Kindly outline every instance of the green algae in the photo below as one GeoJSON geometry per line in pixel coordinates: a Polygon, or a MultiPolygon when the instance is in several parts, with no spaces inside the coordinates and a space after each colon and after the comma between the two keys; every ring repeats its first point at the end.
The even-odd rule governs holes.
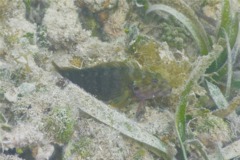
{"type": "Polygon", "coordinates": [[[82,158],[86,158],[92,155],[90,147],[93,142],[92,142],[91,138],[87,137],[88,136],[84,136],[80,138],[77,142],[73,144],[74,149],[73,152],[75,152],[79,154],[82,158]]]}
{"type": "Polygon", "coordinates": [[[26,9],[25,16],[27,20],[33,23],[35,23],[39,25],[41,25],[46,11],[49,6],[50,1],[46,1],[30,0],[23,0],[26,9]]]}
{"type": "Polygon", "coordinates": [[[29,42],[29,43],[33,45],[34,43],[34,33],[28,32],[24,35],[22,36],[26,38],[27,38],[29,42]]]}
{"type": "Polygon", "coordinates": [[[95,37],[99,37],[101,39],[103,35],[102,30],[102,24],[98,21],[97,14],[98,13],[90,13],[92,12],[88,10],[90,9],[88,9],[84,7],[83,7],[81,12],[82,14],[78,17],[81,19],[82,25],[83,28],[91,31],[91,35],[95,37]]]}
{"type": "Polygon", "coordinates": [[[14,71],[10,71],[10,77],[9,77],[12,82],[17,86],[21,84],[21,83],[25,81],[29,78],[28,76],[30,72],[29,67],[27,66],[21,66],[19,67],[15,70],[14,71]]]}
{"type": "Polygon", "coordinates": [[[184,1],[177,1],[172,0],[168,1],[165,1],[161,3],[163,4],[150,5],[149,9],[147,10],[147,14],[155,10],[158,15],[158,11],[163,11],[170,14],[180,21],[180,22],[184,24],[185,26],[189,31],[192,35],[198,45],[200,52],[200,54],[205,55],[209,52],[211,44],[205,30],[204,29],[202,25],[199,21],[193,10],[186,4],[185,5],[184,1]]]}
{"type": "Polygon", "coordinates": [[[10,47],[14,47],[12,46],[17,43],[18,41],[19,43],[19,33],[12,33],[4,36],[4,40],[8,46],[9,45],[10,47]]]}
{"type": "Polygon", "coordinates": [[[145,155],[146,155],[146,151],[144,149],[140,149],[136,151],[136,152],[133,156],[133,160],[143,160],[145,155]]]}
{"type": "Polygon", "coordinates": [[[63,107],[56,106],[49,114],[48,116],[44,118],[43,123],[44,121],[44,130],[51,136],[53,136],[56,141],[62,143],[67,143],[71,138],[74,131],[75,119],[73,115],[72,111],[70,107],[63,108],[63,107]]]}
{"type": "Polygon", "coordinates": [[[0,0],[0,19],[5,19],[5,15],[7,11],[8,11],[10,7],[10,3],[9,0],[0,0]]]}
{"type": "Polygon", "coordinates": [[[160,41],[165,42],[167,42],[169,46],[177,49],[180,50],[186,47],[187,43],[191,43],[189,42],[193,40],[192,39],[189,32],[188,32],[186,28],[175,19],[171,16],[163,22],[159,24],[159,28],[161,28],[160,32],[159,30],[159,35],[160,41]]]}
{"type": "Polygon", "coordinates": [[[37,40],[37,45],[40,47],[47,48],[51,46],[51,44],[49,40],[48,41],[47,32],[47,27],[43,25],[41,26],[37,26],[37,36],[36,34],[37,40]]]}
{"type": "Polygon", "coordinates": [[[131,59],[132,58],[138,61],[138,63],[142,65],[142,69],[148,71],[152,73],[155,73],[158,79],[164,79],[168,82],[171,87],[178,87],[182,85],[184,83],[188,76],[190,72],[191,66],[190,62],[186,60],[178,61],[174,58],[171,57],[171,55],[167,55],[170,57],[162,58],[161,57],[161,51],[162,47],[156,42],[146,37],[140,39],[134,43],[129,47],[134,48],[134,51],[130,53],[132,55],[131,59]]]}
{"type": "Polygon", "coordinates": [[[71,140],[66,147],[64,155],[64,160],[66,160],[71,159],[69,158],[73,156],[71,155],[77,155],[77,157],[82,159],[86,159],[93,156],[93,152],[92,148],[93,142],[92,138],[89,136],[80,136],[80,138],[75,140],[71,140]]]}
{"type": "Polygon", "coordinates": [[[29,13],[31,9],[31,0],[24,0],[24,5],[25,3],[26,9],[29,13]]]}

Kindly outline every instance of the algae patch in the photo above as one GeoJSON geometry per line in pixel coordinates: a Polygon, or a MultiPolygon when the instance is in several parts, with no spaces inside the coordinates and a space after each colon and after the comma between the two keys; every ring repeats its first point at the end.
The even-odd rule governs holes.
{"type": "Polygon", "coordinates": [[[88,136],[83,136],[78,139],[74,141],[70,141],[70,142],[67,147],[65,152],[64,157],[65,159],[69,159],[73,154],[77,155],[77,157],[81,159],[85,159],[93,156],[92,146],[93,142],[91,138],[88,136]]]}
{"type": "Polygon", "coordinates": [[[49,114],[49,115],[45,117],[43,121],[44,125],[44,130],[58,142],[63,143],[67,143],[71,138],[74,131],[75,119],[73,115],[73,112],[70,107],[62,108],[64,107],[55,106],[53,109],[49,114]]]}
{"type": "Polygon", "coordinates": [[[180,58],[176,58],[176,56],[171,52],[167,52],[163,50],[165,46],[163,46],[151,39],[146,37],[140,36],[139,36],[135,42],[129,47],[130,49],[129,51],[133,59],[136,59],[139,64],[141,64],[143,69],[154,73],[158,75],[158,79],[164,79],[168,82],[170,86],[176,88],[184,84],[184,83],[188,77],[191,69],[192,68],[191,64],[186,56],[182,53],[180,52],[176,54],[178,54],[180,58]]]}

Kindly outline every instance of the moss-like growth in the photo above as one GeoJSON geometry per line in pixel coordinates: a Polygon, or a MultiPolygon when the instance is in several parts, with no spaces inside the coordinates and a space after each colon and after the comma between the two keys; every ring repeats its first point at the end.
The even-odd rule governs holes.
{"type": "Polygon", "coordinates": [[[9,45],[11,47],[15,44],[19,42],[19,34],[17,33],[12,33],[4,36],[4,40],[8,46],[9,45]]]}
{"type": "Polygon", "coordinates": [[[90,143],[91,145],[92,141],[89,137],[82,137],[73,145],[74,147],[74,152],[78,153],[81,157],[82,158],[84,159],[92,155],[90,148],[90,143]]]}
{"type": "Polygon", "coordinates": [[[194,136],[198,138],[206,147],[212,146],[213,144],[214,143],[218,141],[221,142],[228,142],[231,138],[231,132],[228,125],[223,119],[212,115],[206,110],[199,113],[198,111],[197,116],[198,118],[192,121],[190,125],[190,126],[193,131],[194,136]]]}
{"type": "Polygon", "coordinates": [[[73,56],[71,60],[69,60],[70,64],[71,64],[76,67],[79,68],[82,66],[83,62],[82,58],[78,56],[73,56]]]}
{"type": "Polygon", "coordinates": [[[140,43],[136,45],[136,51],[134,55],[138,62],[144,66],[146,67],[150,67],[150,69],[152,65],[159,63],[160,59],[158,51],[158,47],[156,43],[154,41],[151,41],[147,42],[138,42],[140,43]]]}
{"type": "MultiPolygon", "coordinates": [[[[0,89],[0,103],[2,100],[3,102],[5,98],[4,95],[5,91],[1,88],[0,89]]],[[[1,121],[1,113],[0,115],[0,123],[1,121]]],[[[1,74],[1,70],[0,73],[1,74]]],[[[1,76],[2,75],[0,75],[0,76],[1,76]]]]}
{"type": "MultiPolygon", "coordinates": [[[[84,5],[81,6],[81,13],[79,15],[80,20],[83,28],[91,31],[91,35],[94,37],[97,37],[103,40],[105,39],[105,36],[103,30],[103,24],[100,17],[99,16],[100,12],[94,13],[87,8],[84,3],[84,5]]],[[[105,15],[107,16],[107,14],[106,14],[103,13],[102,16],[105,17],[105,15]]],[[[104,19],[106,18],[102,18],[104,19]]]]}
{"type": "Polygon", "coordinates": [[[0,19],[3,19],[5,15],[9,8],[9,2],[10,4],[9,0],[0,0],[0,19]]]}
{"type": "Polygon", "coordinates": [[[24,152],[25,151],[21,148],[16,148],[16,153],[19,154],[23,154],[24,152]]]}
{"type": "MultiPolygon", "coordinates": [[[[191,65],[187,59],[186,61],[183,57],[180,61],[175,59],[174,56],[169,53],[171,55],[164,55],[163,54],[164,58],[161,58],[162,55],[161,50],[162,47],[156,42],[154,40],[148,39],[145,37],[137,41],[131,46],[129,47],[134,47],[134,50],[130,50],[135,52],[132,53],[134,59],[135,59],[142,65],[143,69],[147,70],[154,73],[159,74],[173,87],[178,87],[182,85],[185,81],[190,73],[191,65]]],[[[185,55],[180,55],[183,56],[185,55]]]]}
{"type": "Polygon", "coordinates": [[[7,121],[3,113],[0,112],[0,132],[5,131],[10,132],[12,128],[11,126],[7,124],[7,121]]]}
{"type": "Polygon", "coordinates": [[[97,33],[100,26],[99,25],[95,19],[93,18],[88,18],[90,19],[86,19],[86,23],[85,24],[87,29],[90,29],[92,32],[92,36],[97,36],[97,33]]]}
{"type": "Polygon", "coordinates": [[[171,16],[163,22],[159,24],[159,28],[160,28],[158,36],[159,37],[161,41],[166,41],[170,47],[173,47],[178,49],[182,49],[188,46],[185,46],[192,41],[190,34],[184,26],[178,22],[172,17],[171,16]]]}
{"type": "Polygon", "coordinates": [[[25,5],[27,10],[30,11],[31,7],[31,0],[24,0],[25,5]]]}
{"type": "Polygon", "coordinates": [[[50,113],[44,120],[44,124],[45,124],[44,128],[47,133],[51,136],[53,136],[56,141],[62,143],[67,143],[71,138],[74,131],[75,119],[73,115],[73,113],[70,107],[68,107],[64,108],[58,106],[54,108],[50,113]]]}
{"type": "Polygon", "coordinates": [[[68,144],[65,150],[64,156],[64,160],[65,158],[66,160],[73,155],[78,155],[76,156],[80,159],[86,159],[92,156],[93,156],[92,151],[91,145],[92,143],[92,139],[90,137],[86,136],[81,136],[79,139],[75,140],[71,140],[68,144]]]}
{"type": "Polygon", "coordinates": [[[10,79],[16,86],[20,85],[23,81],[27,81],[30,77],[29,78],[29,73],[31,72],[29,67],[27,65],[25,66],[21,66],[15,70],[11,72],[10,73],[10,79]]]}
{"type": "Polygon", "coordinates": [[[25,15],[27,20],[28,20],[33,23],[35,23],[39,25],[43,24],[42,23],[42,19],[43,20],[46,10],[49,6],[50,1],[42,0],[41,1],[37,0],[23,0],[24,3],[26,8],[26,13],[25,15]]]}
{"type": "Polygon", "coordinates": [[[52,44],[48,41],[47,34],[47,28],[44,26],[38,26],[37,29],[37,45],[40,47],[47,48],[52,44]]]}
{"type": "Polygon", "coordinates": [[[146,156],[146,151],[144,149],[141,149],[137,150],[137,151],[133,156],[133,160],[140,160],[144,159],[145,154],[146,156]]]}
{"type": "Polygon", "coordinates": [[[23,37],[27,38],[30,44],[33,44],[34,42],[34,33],[27,32],[24,36],[23,34],[23,37]]]}

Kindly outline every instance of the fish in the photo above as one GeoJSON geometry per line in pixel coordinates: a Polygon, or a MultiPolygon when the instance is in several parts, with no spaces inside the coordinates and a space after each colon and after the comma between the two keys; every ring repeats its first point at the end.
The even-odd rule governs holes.
{"type": "MultiPolygon", "coordinates": [[[[92,67],[88,67],[80,69],[76,68],[64,67],[60,67],[54,62],[52,63],[56,70],[64,77],[68,79],[73,83],[84,89],[87,92],[93,95],[98,99],[103,101],[113,106],[122,107],[128,105],[134,99],[137,101],[139,101],[141,106],[138,108],[143,108],[142,104],[143,105],[146,100],[153,99],[157,97],[169,95],[171,92],[171,88],[163,78],[159,74],[155,73],[142,69],[140,65],[133,61],[123,61],[119,62],[118,61],[114,62],[108,62],[96,65],[92,67]]],[[[142,109],[138,109],[138,115],[142,114],[142,109]]]]}

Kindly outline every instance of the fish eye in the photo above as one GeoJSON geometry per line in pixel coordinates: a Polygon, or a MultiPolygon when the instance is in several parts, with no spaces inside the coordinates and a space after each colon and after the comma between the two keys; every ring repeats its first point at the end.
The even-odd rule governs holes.
{"type": "Polygon", "coordinates": [[[137,91],[140,90],[139,86],[138,86],[136,81],[133,81],[131,85],[131,87],[133,91],[137,91]]]}
{"type": "Polygon", "coordinates": [[[157,83],[158,81],[158,79],[157,78],[153,78],[152,81],[152,83],[157,83]]]}
{"type": "Polygon", "coordinates": [[[139,87],[135,86],[133,86],[133,90],[135,91],[139,90],[139,87]]]}

